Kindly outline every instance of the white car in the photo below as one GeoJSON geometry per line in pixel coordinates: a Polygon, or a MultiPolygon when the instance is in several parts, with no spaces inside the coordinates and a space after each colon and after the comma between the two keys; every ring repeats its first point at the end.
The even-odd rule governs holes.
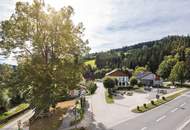
{"type": "Polygon", "coordinates": [[[177,87],[173,86],[170,86],[170,89],[175,89],[177,87]]]}

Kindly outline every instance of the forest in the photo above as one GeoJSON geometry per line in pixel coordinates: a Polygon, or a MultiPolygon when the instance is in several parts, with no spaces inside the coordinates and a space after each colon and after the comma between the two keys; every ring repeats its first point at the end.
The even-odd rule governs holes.
{"type": "Polygon", "coordinates": [[[163,61],[164,57],[170,55],[174,55],[177,53],[177,49],[181,47],[185,48],[190,47],[190,37],[188,36],[169,36],[159,40],[141,43],[132,46],[120,48],[121,49],[116,49],[105,52],[101,52],[96,54],[96,62],[97,68],[101,69],[104,68],[112,68],[110,69],[117,68],[122,68],[124,67],[133,69],[137,66],[147,66],[149,70],[155,73],[157,71],[159,64],[163,61]]]}
{"type": "Polygon", "coordinates": [[[85,58],[85,60],[94,59],[95,59],[96,68],[92,68],[89,66],[86,67],[86,71],[84,75],[86,77],[98,78],[102,78],[106,72],[108,72],[113,69],[118,68],[124,69],[125,70],[130,69],[134,69],[138,66],[146,67],[148,71],[150,71],[154,73],[158,73],[159,65],[161,64],[165,57],[178,55],[180,54],[185,55],[185,49],[190,47],[190,36],[168,36],[158,40],[140,43],[130,46],[128,46],[116,49],[113,49],[109,51],[90,54],[88,54],[85,58]]]}

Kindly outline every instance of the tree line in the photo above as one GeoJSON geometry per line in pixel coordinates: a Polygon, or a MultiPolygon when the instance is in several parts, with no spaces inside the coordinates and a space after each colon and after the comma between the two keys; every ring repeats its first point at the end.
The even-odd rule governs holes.
{"type": "Polygon", "coordinates": [[[159,40],[142,43],[135,45],[118,49],[112,50],[105,52],[101,52],[96,54],[96,64],[98,69],[107,68],[112,68],[110,69],[117,68],[130,68],[135,69],[136,66],[147,66],[149,70],[155,73],[156,73],[158,68],[160,64],[164,59],[165,56],[172,55],[176,54],[177,49],[183,46],[185,48],[190,47],[190,37],[188,36],[169,36],[159,40]]]}

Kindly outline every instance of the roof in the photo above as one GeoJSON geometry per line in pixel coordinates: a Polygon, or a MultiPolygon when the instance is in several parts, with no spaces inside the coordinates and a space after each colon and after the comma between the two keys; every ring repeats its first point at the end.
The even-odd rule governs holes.
{"type": "Polygon", "coordinates": [[[155,73],[149,72],[142,72],[138,74],[137,73],[137,77],[136,75],[137,79],[149,79],[147,78],[151,79],[149,78],[156,80],[160,80],[160,76],[153,74],[155,73]]]}
{"type": "Polygon", "coordinates": [[[128,76],[130,75],[126,72],[122,70],[118,69],[115,69],[110,72],[105,75],[108,76],[117,76],[115,77],[120,76],[128,76]]]}
{"type": "Polygon", "coordinates": [[[154,74],[151,72],[141,72],[139,73],[138,73],[136,77],[138,78],[136,79],[141,79],[151,74],[154,74]]]}

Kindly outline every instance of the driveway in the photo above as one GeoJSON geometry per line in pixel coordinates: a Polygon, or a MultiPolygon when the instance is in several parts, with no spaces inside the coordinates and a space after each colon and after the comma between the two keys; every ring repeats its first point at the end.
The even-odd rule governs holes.
{"type": "MultiPolygon", "coordinates": [[[[97,86],[98,86],[97,90],[95,94],[88,98],[88,100],[90,104],[90,110],[92,111],[93,115],[94,122],[97,124],[101,123],[103,125],[107,128],[114,126],[121,122],[128,120],[135,117],[141,114],[136,114],[131,112],[131,107],[137,104],[132,103],[134,102],[132,98],[133,97],[132,95],[131,100],[129,97],[129,100],[123,100],[126,98],[119,98],[114,100],[115,103],[113,104],[107,104],[105,100],[105,88],[104,88],[102,83],[101,82],[97,82],[97,86]],[[124,105],[127,104],[122,102],[124,102],[129,102],[129,105],[124,105]]],[[[139,100],[142,100],[140,96],[138,100],[137,98],[137,102],[143,102],[139,100]]]]}

